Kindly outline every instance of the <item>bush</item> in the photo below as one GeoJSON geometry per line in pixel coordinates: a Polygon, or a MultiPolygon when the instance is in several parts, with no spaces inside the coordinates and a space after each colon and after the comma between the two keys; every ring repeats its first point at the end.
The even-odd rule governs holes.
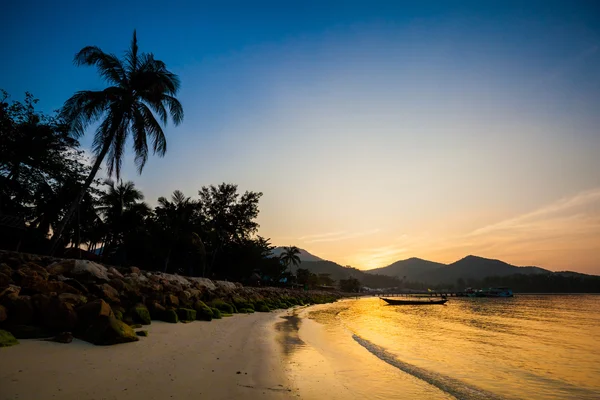
{"type": "Polygon", "coordinates": [[[219,309],[213,308],[209,310],[211,310],[213,314],[213,318],[216,319],[220,319],[222,318],[222,314],[219,309]]]}
{"type": "Polygon", "coordinates": [[[216,318],[214,315],[214,310],[209,307],[203,302],[199,300],[194,304],[194,308],[196,311],[196,320],[210,321],[214,318],[216,318]]]}

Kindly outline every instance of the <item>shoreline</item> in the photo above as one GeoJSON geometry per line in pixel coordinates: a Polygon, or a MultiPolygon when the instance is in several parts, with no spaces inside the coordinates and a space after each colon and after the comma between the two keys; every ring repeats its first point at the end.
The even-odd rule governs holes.
{"type": "Polygon", "coordinates": [[[196,399],[200,398],[221,399],[239,398],[258,399],[285,399],[296,396],[287,377],[275,326],[287,312],[240,314],[214,321],[173,324],[157,321],[146,327],[150,335],[137,342],[111,346],[97,346],[75,339],[70,345],[32,339],[22,340],[20,345],[2,349],[0,359],[0,400],[17,399],[119,399],[125,396],[129,399],[196,399]]]}

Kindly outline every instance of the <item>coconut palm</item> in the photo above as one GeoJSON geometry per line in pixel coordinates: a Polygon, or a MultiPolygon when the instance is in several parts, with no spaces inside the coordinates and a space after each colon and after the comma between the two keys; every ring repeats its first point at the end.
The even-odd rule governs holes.
{"type": "Polygon", "coordinates": [[[115,55],[104,52],[96,46],[87,46],[77,53],[74,59],[76,65],[96,66],[100,74],[110,86],[101,91],[79,91],[66,101],[61,111],[61,116],[66,122],[75,137],[82,136],[89,125],[98,122],[93,143],[95,159],[92,169],[81,190],[64,217],[54,236],[54,248],[60,238],[65,227],[106,157],[109,177],[115,174],[119,180],[126,140],[131,134],[135,156],[135,162],[140,174],[148,158],[149,142],[154,153],[164,157],[168,145],[162,128],[167,125],[169,114],[175,125],[182,123],[184,113],[180,102],[175,98],[180,86],[179,78],[167,69],[165,63],[155,59],[153,53],[139,53],[135,30],[130,48],[123,59],[119,59],[115,55]]]}
{"type": "Polygon", "coordinates": [[[281,260],[287,268],[291,265],[297,267],[301,262],[300,257],[299,259],[300,249],[295,246],[289,246],[285,247],[280,257],[281,260]]]}

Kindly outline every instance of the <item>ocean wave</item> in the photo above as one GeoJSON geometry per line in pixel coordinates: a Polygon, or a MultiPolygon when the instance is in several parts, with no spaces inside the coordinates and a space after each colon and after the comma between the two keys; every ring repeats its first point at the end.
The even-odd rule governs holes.
{"type": "Polygon", "coordinates": [[[400,360],[384,348],[373,343],[353,333],[352,338],[371,353],[383,361],[407,373],[432,385],[458,399],[465,400],[506,400],[507,398],[466,383],[457,379],[449,377],[439,373],[424,369],[400,360]]]}

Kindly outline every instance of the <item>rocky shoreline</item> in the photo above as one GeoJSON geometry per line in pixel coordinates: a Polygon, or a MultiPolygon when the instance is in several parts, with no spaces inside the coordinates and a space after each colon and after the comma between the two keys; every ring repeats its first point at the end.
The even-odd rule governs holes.
{"type": "Polygon", "coordinates": [[[44,256],[4,251],[0,251],[0,347],[18,344],[18,339],[46,339],[68,344],[75,337],[97,345],[109,345],[137,341],[140,336],[147,336],[147,331],[134,331],[154,320],[172,322],[209,321],[236,313],[268,312],[277,309],[285,309],[298,305],[317,304],[333,302],[342,296],[338,293],[319,291],[304,291],[266,287],[245,287],[238,283],[220,281],[156,272],[143,271],[136,267],[118,268],[84,260],[60,259],[44,256]]]}

